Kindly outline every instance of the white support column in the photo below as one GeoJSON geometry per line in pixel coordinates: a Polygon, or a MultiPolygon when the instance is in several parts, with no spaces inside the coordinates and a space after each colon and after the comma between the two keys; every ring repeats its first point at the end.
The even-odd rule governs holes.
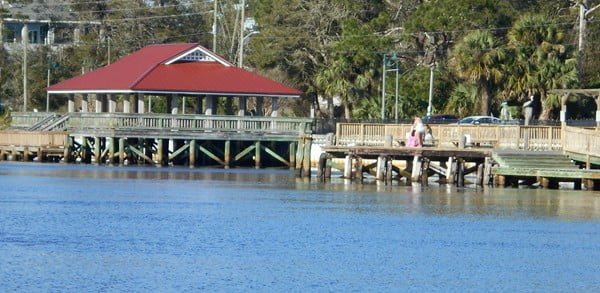
{"type": "Polygon", "coordinates": [[[86,113],[89,111],[89,96],[88,94],[84,94],[82,95],[81,104],[81,112],[86,113]]]}
{"type": "Polygon", "coordinates": [[[75,112],[75,98],[74,94],[69,94],[68,97],[68,112],[71,113],[75,112]]]}
{"type": "Polygon", "coordinates": [[[271,117],[278,117],[279,105],[279,98],[275,97],[273,97],[272,100],[272,108],[271,117]]]}
{"type": "Polygon", "coordinates": [[[107,109],[109,113],[113,113],[116,112],[116,105],[115,96],[111,94],[107,94],[106,97],[108,104],[108,109],[107,109]]]}
{"type": "Polygon", "coordinates": [[[137,94],[136,95],[137,113],[143,114],[145,112],[144,95],[144,94],[139,93],[137,94]]]}
{"type": "Polygon", "coordinates": [[[98,113],[102,113],[103,111],[103,102],[102,104],[103,95],[100,94],[96,94],[95,97],[95,112],[98,113]]]}
{"type": "Polygon", "coordinates": [[[129,95],[125,95],[123,98],[123,113],[131,113],[131,106],[130,97],[129,95]]]}
{"type": "Polygon", "coordinates": [[[181,98],[182,102],[181,114],[186,114],[186,96],[182,96],[181,98]]]}

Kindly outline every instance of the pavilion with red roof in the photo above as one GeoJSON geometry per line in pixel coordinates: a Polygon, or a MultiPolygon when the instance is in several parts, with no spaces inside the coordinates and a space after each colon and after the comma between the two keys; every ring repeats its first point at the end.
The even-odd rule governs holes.
{"type": "Polygon", "coordinates": [[[195,99],[194,113],[212,115],[217,114],[217,98],[226,98],[229,106],[233,103],[233,98],[237,98],[238,115],[246,115],[248,98],[254,100],[257,115],[262,115],[263,97],[271,97],[271,116],[278,116],[278,98],[298,98],[302,92],[238,67],[216,54],[196,43],[185,44],[171,44],[149,45],[111,64],[50,86],[47,90],[50,95],[65,95],[69,97],[68,112],[75,112],[75,95],[81,95],[81,104],[79,108],[81,112],[87,112],[92,108],[90,96],[95,97],[94,112],[115,112],[119,109],[126,113],[144,113],[148,102],[148,110],[152,111],[150,97],[166,97],[167,106],[172,114],[186,114],[186,100],[191,97],[195,99]],[[118,105],[116,96],[126,96],[122,100],[122,106],[118,105]],[[130,98],[134,100],[132,108],[130,98]]]}

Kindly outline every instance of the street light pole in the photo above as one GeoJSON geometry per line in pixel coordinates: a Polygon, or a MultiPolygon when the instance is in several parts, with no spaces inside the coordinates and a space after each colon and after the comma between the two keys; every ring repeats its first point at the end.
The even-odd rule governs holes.
{"type": "Polygon", "coordinates": [[[383,59],[383,65],[382,63],[383,69],[382,88],[381,107],[381,117],[382,121],[385,120],[385,105],[386,85],[386,54],[384,54],[383,59]]]}
{"type": "Polygon", "coordinates": [[[241,12],[240,25],[239,46],[239,53],[238,64],[241,69],[243,65],[243,53],[245,25],[245,0],[241,0],[241,12]]]}
{"type": "Polygon", "coordinates": [[[50,58],[50,53],[48,53],[47,58],[47,80],[46,99],[46,112],[49,112],[49,93],[48,89],[50,86],[50,69],[51,65],[50,58]]]}
{"type": "Polygon", "coordinates": [[[429,92],[428,105],[427,110],[427,114],[428,116],[432,114],[432,103],[433,91],[434,71],[435,67],[435,63],[431,63],[433,64],[430,64],[430,77],[429,92]]]}
{"type": "Polygon", "coordinates": [[[24,101],[23,108],[23,112],[27,112],[27,99],[28,101],[27,92],[27,58],[28,36],[28,28],[26,23],[24,23],[21,31],[21,35],[23,48],[23,97],[24,101]]]}

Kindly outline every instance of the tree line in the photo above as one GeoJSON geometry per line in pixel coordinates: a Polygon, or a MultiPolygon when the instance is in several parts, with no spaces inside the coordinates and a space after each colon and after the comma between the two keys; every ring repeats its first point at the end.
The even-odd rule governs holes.
{"type": "MultiPolygon", "coordinates": [[[[258,32],[245,39],[244,66],[303,91],[303,98],[287,102],[287,115],[306,116],[310,107],[314,108],[318,117],[376,119],[391,118],[397,113],[403,120],[427,111],[431,70],[434,75],[432,104],[434,113],[498,115],[501,103],[518,106],[533,95],[539,104],[539,119],[557,119],[560,99],[551,93],[551,89],[574,88],[595,88],[600,84],[598,44],[600,40],[600,25],[592,19],[587,22],[585,47],[578,53],[579,19],[579,3],[591,7],[600,4],[600,0],[398,0],[246,0],[245,15],[255,18],[258,32]],[[384,72],[384,56],[398,72],[398,98],[395,89],[396,75],[388,73],[386,83],[382,83],[384,72]]],[[[135,1],[115,0],[111,1],[68,1],[63,5],[46,6],[41,9],[51,19],[74,19],[99,22],[82,30],[80,43],[57,50],[44,45],[30,50],[28,64],[29,94],[33,107],[45,108],[46,69],[52,64],[51,84],[105,65],[149,44],[181,42],[197,42],[213,50],[213,41],[217,41],[216,52],[235,63],[238,57],[240,26],[240,0],[219,0],[217,5],[212,1],[176,0],[135,1]]],[[[0,53],[0,101],[16,110],[22,103],[22,56],[2,49],[0,53]]],[[[574,99],[569,106],[575,118],[590,117],[595,107],[592,100],[574,99]]],[[[61,101],[54,101],[52,108],[59,107],[61,101]]],[[[5,9],[1,16],[9,16],[5,9]]]]}

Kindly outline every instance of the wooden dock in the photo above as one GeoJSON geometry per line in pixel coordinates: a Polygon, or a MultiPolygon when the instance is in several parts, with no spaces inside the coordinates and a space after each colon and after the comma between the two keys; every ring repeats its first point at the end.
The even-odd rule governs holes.
{"type": "Polygon", "coordinates": [[[387,147],[367,146],[325,146],[321,148],[325,152],[320,159],[316,175],[321,178],[331,177],[331,160],[335,158],[344,158],[344,178],[359,180],[363,180],[363,172],[374,174],[377,179],[389,182],[403,178],[411,182],[420,182],[426,185],[430,176],[437,175],[440,181],[446,183],[455,183],[459,186],[465,186],[464,176],[476,172],[476,184],[483,184],[484,178],[490,176],[491,165],[485,168],[486,158],[490,157],[491,149],[485,148],[470,149],[442,148],[438,147],[432,148],[387,147]],[[377,162],[364,164],[363,161],[374,161],[377,162]],[[403,170],[396,166],[404,166],[403,170]],[[398,161],[404,164],[394,164],[398,161]]]}
{"type": "Polygon", "coordinates": [[[112,165],[137,164],[146,164],[160,166],[170,165],[235,167],[284,167],[296,170],[300,176],[310,176],[310,148],[312,144],[312,119],[300,118],[241,116],[226,116],[193,114],[181,115],[165,114],[97,113],[83,112],[58,115],[54,113],[17,113],[13,115],[13,129],[0,133],[0,160],[7,159],[28,161],[35,157],[44,162],[44,151],[60,152],[60,160],[64,162],[77,162],[112,165]]]}
{"type": "Polygon", "coordinates": [[[361,181],[364,173],[373,174],[377,180],[389,182],[395,179],[426,184],[431,176],[439,176],[438,182],[452,183],[462,187],[465,183],[465,175],[473,173],[477,185],[495,184],[505,186],[513,186],[518,184],[537,185],[547,188],[558,188],[560,182],[573,182],[576,189],[600,189],[600,133],[595,129],[584,129],[563,125],[559,127],[506,125],[465,126],[457,125],[435,125],[432,130],[436,139],[435,145],[421,148],[407,148],[402,146],[406,132],[410,131],[410,125],[396,125],[339,123],[337,127],[334,142],[322,148],[325,153],[319,161],[316,175],[320,178],[328,178],[331,174],[332,160],[344,160],[342,169],[344,178],[361,181]],[[406,166],[401,169],[395,166],[406,166]]]}

